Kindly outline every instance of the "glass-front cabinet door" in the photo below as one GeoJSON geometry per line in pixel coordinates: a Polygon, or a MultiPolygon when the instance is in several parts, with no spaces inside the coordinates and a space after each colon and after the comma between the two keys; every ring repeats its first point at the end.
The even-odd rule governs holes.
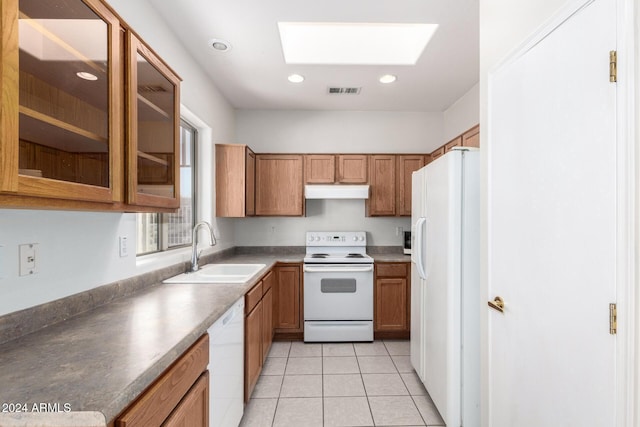
{"type": "Polygon", "coordinates": [[[128,32],[128,110],[129,122],[127,128],[128,166],[127,202],[134,205],[167,208],[179,208],[179,149],[179,77],[149,48],[132,33],[128,32]]]}
{"type": "Polygon", "coordinates": [[[3,139],[0,151],[0,191],[30,196],[75,200],[106,202],[122,201],[122,132],[123,55],[119,21],[103,4],[95,0],[2,0],[3,37],[2,52],[3,67],[2,84],[2,121],[3,139]]]}

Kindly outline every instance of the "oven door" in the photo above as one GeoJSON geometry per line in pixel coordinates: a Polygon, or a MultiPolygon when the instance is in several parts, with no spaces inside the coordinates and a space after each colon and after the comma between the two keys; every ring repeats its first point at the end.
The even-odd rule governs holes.
{"type": "Polygon", "coordinates": [[[373,264],[304,264],[304,321],[313,320],[373,320],[373,264]]]}

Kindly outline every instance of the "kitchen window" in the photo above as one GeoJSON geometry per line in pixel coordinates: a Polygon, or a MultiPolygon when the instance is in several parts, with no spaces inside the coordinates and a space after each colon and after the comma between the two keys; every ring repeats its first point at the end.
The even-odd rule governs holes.
{"type": "Polygon", "coordinates": [[[196,129],[182,119],[180,126],[180,209],[174,213],[137,213],[137,236],[136,255],[143,255],[182,247],[190,245],[192,241],[191,232],[195,221],[196,205],[195,197],[196,191],[196,161],[195,157],[197,136],[196,129]]]}

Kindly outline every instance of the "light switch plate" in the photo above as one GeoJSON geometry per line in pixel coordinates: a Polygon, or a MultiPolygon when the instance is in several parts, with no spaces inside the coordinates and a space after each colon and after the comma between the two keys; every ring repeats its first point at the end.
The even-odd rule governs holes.
{"type": "Polygon", "coordinates": [[[25,276],[35,274],[38,272],[37,265],[38,243],[31,243],[29,244],[25,244],[19,245],[19,276],[25,276]]]}

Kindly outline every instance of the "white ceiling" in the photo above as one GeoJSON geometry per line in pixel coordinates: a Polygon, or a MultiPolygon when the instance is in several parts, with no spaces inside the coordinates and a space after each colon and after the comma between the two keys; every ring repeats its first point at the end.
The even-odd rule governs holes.
{"type": "Polygon", "coordinates": [[[209,74],[216,85],[235,108],[243,109],[373,110],[414,111],[444,111],[478,82],[479,38],[478,0],[183,0],[177,1],[149,0],[164,18],[191,54],[209,74]],[[284,62],[277,25],[279,21],[420,23],[436,23],[440,26],[415,66],[329,65],[288,65],[284,62]],[[362,87],[360,95],[327,95],[328,86],[362,87]],[[208,41],[215,37],[231,42],[232,51],[222,53],[209,47],[208,41]],[[379,83],[378,78],[384,74],[396,74],[399,80],[389,86],[379,83]],[[286,77],[293,73],[303,74],[306,79],[302,84],[291,84],[286,77]]]}

